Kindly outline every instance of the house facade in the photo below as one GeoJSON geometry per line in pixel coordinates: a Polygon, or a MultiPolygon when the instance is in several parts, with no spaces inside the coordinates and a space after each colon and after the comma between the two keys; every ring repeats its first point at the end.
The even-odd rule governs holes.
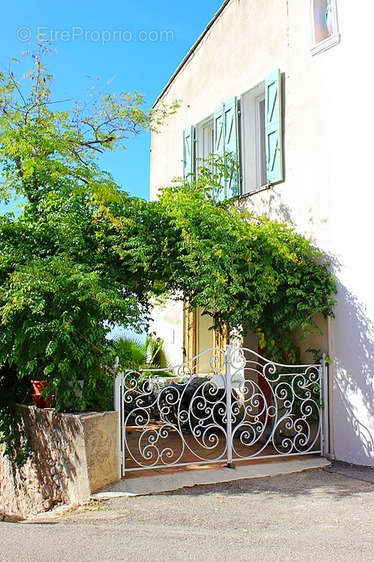
{"type": "MultiPolygon", "coordinates": [[[[348,0],[227,0],[184,59],[161,93],[156,104],[180,101],[181,107],[151,139],[151,199],[156,198],[159,190],[170,184],[172,179],[194,171],[199,161],[211,154],[235,153],[240,161],[240,176],[223,190],[222,197],[237,197],[240,205],[273,218],[292,221],[298,231],[329,255],[338,283],[337,305],[334,319],[320,320],[324,335],[305,343],[304,350],[312,344],[329,354],[332,360],[329,378],[330,455],[342,461],[374,466],[374,314],[373,267],[371,258],[372,220],[374,185],[368,164],[372,161],[374,114],[370,102],[370,40],[374,6],[368,3],[360,7],[348,0]]],[[[185,312],[183,303],[172,301],[155,311],[152,329],[164,339],[167,361],[173,364],[216,343],[207,316],[185,312]]],[[[254,337],[248,334],[245,344],[255,350],[257,345],[254,337]]]]}

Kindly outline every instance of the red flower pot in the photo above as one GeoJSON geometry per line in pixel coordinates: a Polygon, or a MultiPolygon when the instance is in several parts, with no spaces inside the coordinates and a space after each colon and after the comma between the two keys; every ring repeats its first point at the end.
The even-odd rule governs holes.
{"type": "Polygon", "coordinates": [[[47,380],[30,380],[33,391],[33,394],[36,395],[40,395],[45,387],[47,383],[47,380]]]}
{"type": "Polygon", "coordinates": [[[55,396],[51,395],[46,398],[39,394],[32,394],[32,398],[34,405],[35,405],[39,408],[51,408],[52,403],[55,396]]]}
{"type": "Polygon", "coordinates": [[[55,396],[56,395],[49,395],[48,397],[44,397],[41,393],[47,384],[47,380],[31,380],[31,383],[33,391],[32,398],[34,405],[40,408],[50,408],[55,396]]]}

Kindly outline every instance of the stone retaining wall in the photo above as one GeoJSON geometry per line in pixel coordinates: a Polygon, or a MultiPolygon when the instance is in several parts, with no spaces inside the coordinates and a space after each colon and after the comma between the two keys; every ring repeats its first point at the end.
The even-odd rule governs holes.
{"type": "Polygon", "coordinates": [[[87,501],[92,493],[107,485],[120,479],[119,467],[118,426],[118,412],[112,412],[73,414],[56,413],[53,409],[40,409],[33,406],[20,406],[23,421],[34,453],[21,470],[14,469],[8,459],[0,453],[0,513],[5,517],[23,518],[50,509],[57,504],[79,504],[87,501]]]}

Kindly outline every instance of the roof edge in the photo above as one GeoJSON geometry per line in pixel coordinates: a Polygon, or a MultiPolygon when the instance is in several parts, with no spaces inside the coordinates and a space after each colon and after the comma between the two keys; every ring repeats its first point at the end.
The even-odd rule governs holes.
{"type": "Polygon", "coordinates": [[[225,8],[231,0],[225,0],[221,6],[218,10],[195,42],[177,67],[160,93],[157,97],[155,101],[152,106],[153,109],[165,93],[176,77],[182,68],[184,67],[207,33],[214,24],[225,8]]]}

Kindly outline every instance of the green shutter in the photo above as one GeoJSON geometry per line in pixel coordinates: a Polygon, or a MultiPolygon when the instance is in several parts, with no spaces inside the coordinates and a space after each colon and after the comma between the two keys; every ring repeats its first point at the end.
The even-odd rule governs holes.
{"type": "Polygon", "coordinates": [[[281,75],[279,70],[276,70],[265,79],[265,125],[266,147],[266,156],[267,182],[271,184],[283,181],[284,177],[283,172],[283,148],[282,125],[282,112],[281,75]]]}
{"type": "MultiPolygon", "coordinates": [[[[214,151],[215,155],[228,157],[232,156],[234,161],[237,161],[238,155],[238,109],[237,98],[232,98],[218,108],[214,113],[214,151]]],[[[238,195],[239,191],[239,177],[238,170],[235,170],[230,178],[226,178],[222,182],[224,187],[220,190],[217,190],[215,194],[215,200],[220,201],[238,195]]]]}
{"type": "Polygon", "coordinates": [[[224,128],[224,107],[222,104],[214,113],[214,154],[221,156],[224,154],[224,145],[225,141],[224,128]]]}
{"type": "Polygon", "coordinates": [[[224,147],[226,158],[232,169],[232,173],[230,178],[226,178],[225,185],[225,197],[230,198],[238,195],[239,191],[239,178],[237,162],[238,164],[238,107],[237,98],[235,97],[224,103],[224,115],[225,137],[225,147],[224,147]]]}
{"type": "MultiPolygon", "coordinates": [[[[224,116],[224,107],[222,104],[214,113],[214,154],[217,156],[223,156],[225,149],[225,139],[224,116]]],[[[214,189],[214,200],[217,202],[221,201],[225,199],[224,186],[223,184],[222,189],[214,189]]]]}
{"type": "Polygon", "coordinates": [[[195,174],[195,129],[193,125],[184,130],[183,135],[183,158],[184,164],[183,175],[186,180],[191,180],[191,174],[195,174]]]}

